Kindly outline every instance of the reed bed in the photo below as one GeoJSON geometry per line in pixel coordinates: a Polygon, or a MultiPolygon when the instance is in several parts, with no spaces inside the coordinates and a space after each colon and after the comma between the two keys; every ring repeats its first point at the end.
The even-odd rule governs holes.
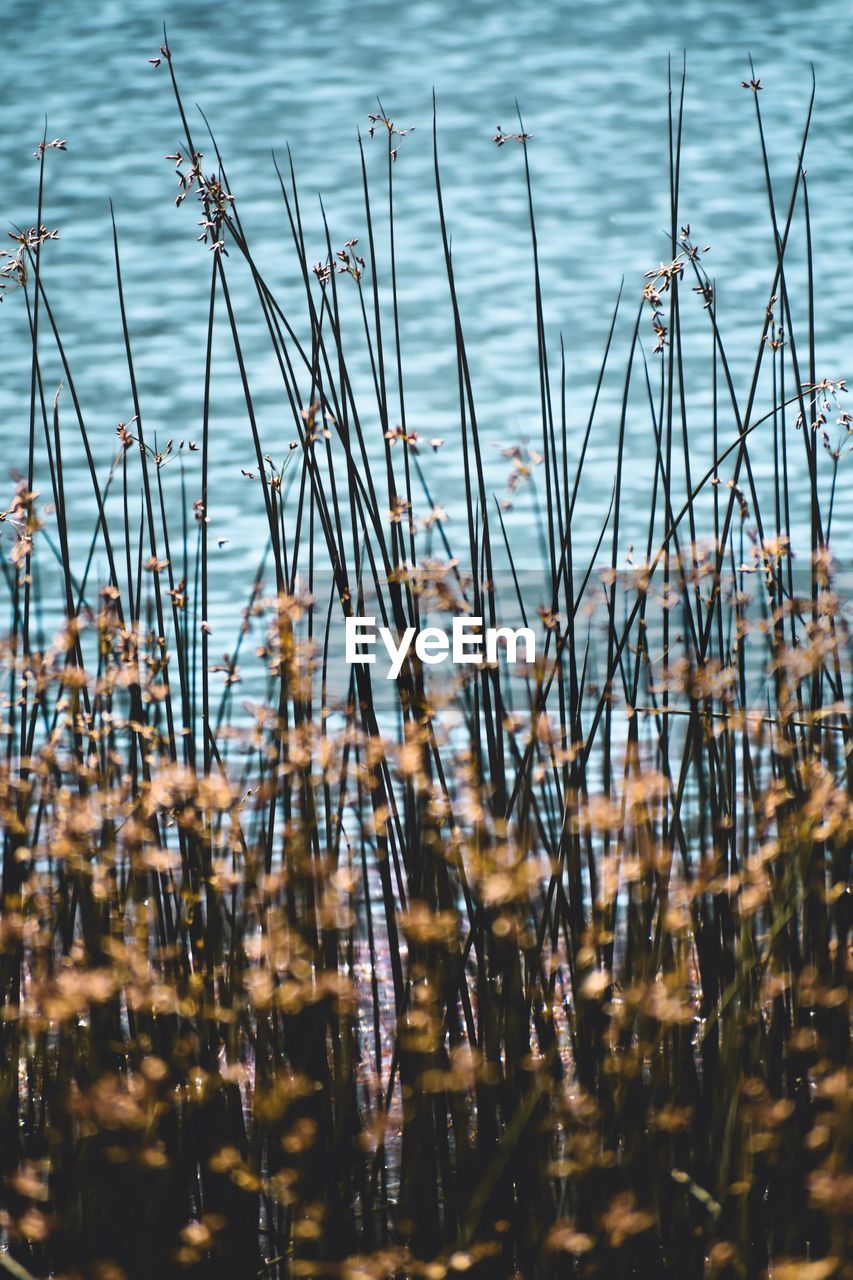
{"type": "Polygon", "coordinates": [[[750,79],[769,201],[767,305],[747,386],[736,386],[712,279],[679,211],[684,75],[669,85],[670,255],[643,281],[627,281],[616,307],[634,316],[627,350],[615,350],[616,314],[585,416],[568,411],[567,360],[545,324],[531,170],[532,143],[522,124],[494,141],[513,150],[529,221],[539,391],[537,439],[511,452],[516,484],[535,478],[543,554],[533,597],[529,564],[518,564],[511,519],[486,483],[476,392],[451,253],[453,198],[441,185],[441,128],[433,130],[435,189],[458,400],[456,451],[468,508],[447,524],[435,498],[428,425],[407,417],[405,336],[399,316],[394,204],[403,131],[380,108],[360,144],[366,237],[340,247],[330,226],[319,263],[309,252],[291,158],[277,166],[289,266],[303,292],[299,315],[283,307],[254,254],[214,138],[185,112],[173,54],[164,43],[156,76],[171,82],[183,141],[175,155],[179,203],[197,208],[210,263],[197,340],[206,353],[193,445],[159,447],[147,432],[122,284],[121,230],[114,221],[115,272],[129,386],[112,469],[100,475],[52,301],[44,194],[63,139],[39,145],[37,216],[3,260],[4,323],[27,325],[33,353],[20,478],[4,517],[1,806],[3,829],[0,1069],[0,1271],[19,1277],[347,1277],[798,1277],[850,1276],[849,964],[850,756],[845,578],[830,537],[842,521],[850,427],[842,381],[819,370],[806,153],[811,107],[784,206],[774,200],[755,73],[750,79]],[[267,522],[267,550],[244,594],[239,641],[221,663],[209,636],[211,391],[223,333],[243,395],[255,499],[267,522]],[[501,622],[496,581],[543,641],[536,664],[488,663],[441,680],[412,658],[393,684],[367,666],[341,667],[334,648],[346,615],[371,612],[397,632],[447,612],[501,622]],[[279,374],[281,435],[263,438],[235,297],[254,299],[279,374]],[[592,558],[575,555],[578,485],[602,431],[618,450],[592,558]],[[626,425],[640,417],[652,466],[646,545],[625,546],[626,425]],[[97,512],[87,557],[72,556],[64,480],[71,457],[88,469],[97,512]],[[700,464],[685,399],[700,382],[709,393],[712,465],[700,464]],[[707,327],[703,362],[686,358],[681,320],[689,310],[707,327]],[[786,263],[795,244],[808,264],[805,299],[789,297],[786,263]],[[176,509],[163,475],[175,456],[186,463],[186,510],[176,509]],[[809,495],[809,537],[793,546],[791,495],[809,495]],[[621,414],[600,416],[605,380],[621,385],[621,414]],[[366,358],[374,395],[357,394],[351,369],[366,358]],[[366,147],[388,150],[381,182],[370,176],[366,147]],[[40,619],[51,590],[60,616],[47,632],[40,619]],[[62,365],[62,388],[46,384],[46,361],[62,365]],[[770,455],[772,481],[755,474],[770,455]]]}

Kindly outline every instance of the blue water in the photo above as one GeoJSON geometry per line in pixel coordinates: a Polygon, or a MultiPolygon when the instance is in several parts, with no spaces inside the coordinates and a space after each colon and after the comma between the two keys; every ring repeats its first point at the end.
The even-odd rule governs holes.
{"type": "MultiPolygon", "coordinates": [[[[305,306],[270,153],[291,146],[313,260],[324,255],[316,193],[322,192],[335,248],[365,231],[356,140],[379,99],[394,121],[416,130],[403,140],[395,169],[402,320],[410,427],[448,442],[423,462],[456,540],[464,537],[455,362],[432,176],[431,99],[436,90],[445,196],[490,488],[502,496],[510,464],[497,448],[540,431],[530,244],[520,147],[491,143],[497,123],[512,131],[517,97],[529,132],[550,351],[566,341],[570,432],[580,439],[613,305],[624,276],[624,302],[576,513],[578,554],[592,547],[609,500],[628,339],[647,270],[668,257],[667,56],[688,52],[680,223],[689,223],[717,283],[719,315],[739,396],[744,400],[775,264],[752,94],[740,87],[755,59],[779,207],[786,206],[816,62],[817,102],[807,161],[817,279],[817,373],[835,379],[849,373],[850,208],[853,195],[853,100],[849,88],[853,8],[839,0],[747,6],[716,0],[593,4],[415,0],[406,4],[254,1],[238,6],[65,1],[16,7],[0,84],[3,221],[29,227],[35,220],[37,165],[32,156],[47,116],[47,136],[68,139],[68,153],[49,153],[45,224],[61,234],[45,251],[44,271],[102,473],[115,451],[115,425],[133,414],[121,342],[109,231],[109,198],[120,229],[129,318],[148,440],[199,438],[210,254],[198,243],[194,200],[176,210],[173,165],[163,159],[182,139],[166,68],[153,69],[165,16],[175,66],[198,138],[205,129],[191,104],[201,104],[212,124],[261,267],[303,331],[305,306]]],[[[211,617],[228,628],[262,549],[265,529],[259,491],[239,474],[255,462],[231,348],[224,333],[218,339],[209,509],[214,557],[211,617]]],[[[279,458],[294,435],[245,271],[232,254],[229,264],[264,448],[279,458]]],[[[0,438],[5,470],[25,467],[30,366],[21,294],[8,296],[0,312],[4,356],[0,392],[0,438]]],[[[699,298],[684,290],[688,420],[699,472],[710,460],[710,331],[699,298]]],[[[640,393],[632,400],[624,497],[625,544],[644,537],[652,459],[647,411],[640,393]]],[[[61,401],[66,487],[78,550],[88,544],[95,512],[66,394],[61,401]]],[[[520,561],[536,559],[526,489],[507,516],[520,561]]],[[[788,281],[796,316],[804,315],[802,217],[793,233],[788,281]]],[[[841,469],[833,528],[839,552],[851,533],[850,490],[841,469]]],[[[753,459],[759,485],[772,476],[772,426],[755,434],[753,459]]],[[[365,139],[369,176],[380,199],[385,170],[384,141],[365,139]]],[[[49,400],[62,374],[47,341],[43,373],[49,400]]],[[[353,358],[353,377],[370,404],[364,352],[353,358]]],[[[185,482],[190,501],[198,492],[199,459],[186,461],[185,482]]],[[[794,532],[804,532],[805,486],[797,483],[794,532]]],[[[719,439],[734,439],[734,417],[723,405],[719,439]]],[[[640,330],[655,379],[651,329],[645,316],[640,330]]],[[[387,288],[387,242],[379,230],[380,279],[387,288]]],[[[171,502],[180,477],[177,463],[165,472],[171,502]]],[[[791,453],[803,463],[790,411],[791,453]]],[[[380,438],[375,405],[364,417],[380,438]]],[[[2,508],[13,483],[1,474],[2,508]]],[[[43,464],[36,483],[48,497],[43,464]]]]}

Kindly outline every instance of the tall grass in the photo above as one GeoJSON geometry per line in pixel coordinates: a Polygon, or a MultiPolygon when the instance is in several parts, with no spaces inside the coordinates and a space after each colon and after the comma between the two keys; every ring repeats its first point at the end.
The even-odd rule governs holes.
{"type": "Polygon", "coordinates": [[[712,282],[678,210],[684,77],[669,92],[670,258],[643,282],[627,282],[616,308],[637,307],[627,351],[616,354],[614,312],[588,414],[569,418],[566,357],[546,327],[527,132],[495,137],[517,152],[529,224],[541,435],[514,453],[518,477],[535,472],[544,561],[534,576],[487,481],[475,386],[451,247],[453,201],[442,185],[440,129],[433,129],[435,191],[458,393],[458,456],[468,506],[445,527],[408,402],[395,230],[396,152],[402,136],[380,106],[370,134],[388,147],[379,189],[360,141],[366,239],[339,249],[327,223],[322,261],[312,265],[291,157],[276,173],[304,309],[287,313],[256,260],[215,141],[188,121],[170,49],[160,53],[180,118],[179,201],[198,205],[210,259],[196,451],[158,446],[148,432],[123,288],[121,234],[113,222],[115,274],[132,412],[107,477],[99,473],[43,269],[52,233],[41,224],[52,142],[40,145],[37,219],[5,262],[3,279],[33,341],[28,417],[3,564],[8,631],[3,644],[1,1162],[3,1269],[18,1277],[532,1277],[819,1277],[850,1275],[849,929],[850,790],[849,651],[830,533],[838,525],[849,429],[841,382],[818,377],[815,331],[817,297],[804,162],[812,107],[784,206],[775,204],[754,71],[752,89],[770,210],[766,311],[746,391],[737,389],[712,282]],[[253,486],[267,523],[267,551],[244,595],[239,641],[221,664],[211,659],[210,461],[218,335],[228,335],[254,455],[253,486]],[[447,611],[500,623],[504,605],[541,627],[535,666],[481,665],[442,683],[412,658],[394,685],[335,656],[344,616],[369,612],[398,632],[447,611]],[[235,297],[250,291],[268,336],[292,447],[263,438],[235,297]],[[591,560],[577,556],[576,500],[597,429],[613,434],[617,458],[591,560]],[[626,547],[624,481],[633,464],[626,426],[641,416],[653,469],[645,546],[626,547]],[[98,514],[85,559],[71,555],[65,479],[72,455],[86,464],[98,514]],[[685,406],[696,385],[708,388],[713,465],[699,464],[685,406]],[[701,364],[686,357],[681,313],[703,313],[708,345],[701,364]],[[786,260],[796,243],[808,262],[805,307],[789,296],[786,260]],[[809,545],[792,548],[792,494],[809,495],[809,545]],[[187,503],[177,515],[163,471],[179,455],[187,503]],[[62,620],[48,644],[38,617],[53,588],[62,620]],[[623,386],[617,419],[600,421],[605,381],[623,386]],[[63,368],[61,390],[44,384],[46,353],[63,368]],[[754,464],[773,450],[769,502],[754,464]],[[373,398],[357,392],[353,369],[366,359],[373,398]]]}

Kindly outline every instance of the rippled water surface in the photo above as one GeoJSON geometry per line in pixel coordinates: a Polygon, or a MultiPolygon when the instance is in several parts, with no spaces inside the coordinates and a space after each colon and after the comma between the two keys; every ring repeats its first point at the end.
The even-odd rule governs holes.
{"type": "MultiPolygon", "coordinates": [[[[528,131],[551,354],[565,338],[569,432],[580,438],[613,306],[624,276],[623,304],[576,515],[576,546],[592,547],[609,500],[629,337],[647,269],[672,255],[668,249],[667,57],[688,51],[680,221],[705,245],[738,397],[745,401],[775,263],[752,94],[740,87],[755,59],[779,208],[787,205],[815,64],[818,101],[806,160],[817,271],[817,376],[842,377],[850,371],[849,212],[853,195],[853,100],[848,83],[853,9],[842,2],[760,5],[689,0],[682,4],[466,3],[420,0],[399,4],[253,0],[238,7],[167,3],[168,42],[198,137],[205,129],[192,104],[203,107],[214,129],[243,218],[267,277],[302,325],[299,279],[270,152],[292,152],[313,259],[324,255],[317,192],[322,193],[335,247],[365,234],[356,133],[380,102],[399,124],[416,130],[403,141],[395,170],[402,319],[410,423],[423,436],[445,436],[444,451],[424,457],[425,470],[461,538],[464,501],[451,322],[439,240],[430,138],[433,88],[436,94],[445,198],[491,488],[503,494],[509,464],[496,447],[540,431],[530,242],[520,147],[492,144],[496,124],[514,130],[516,97],[528,131]]],[[[148,439],[199,437],[210,256],[197,239],[195,202],[176,210],[172,153],[182,134],[165,68],[148,65],[162,41],[158,8],[147,3],[66,2],[19,7],[1,79],[3,219],[26,227],[35,221],[37,166],[32,156],[47,116],[48,136],[68,139],[67,154],[49,154],[45,223],[61,234],[46,250],[45,275],[100,466],[105,470],[115,449],[115,425],[133,414],[123,356],[109,234],[109,198],[119,224],[130,322],[148,439]]],[[[212,616],[227,623],[263,549],[260,497],[240,473],[254,461],[233,355],[223,332],[217,344],[210,513],[215,559],[212,616]]],[[[22,297],[10,295],[0,311],[5,357],[0,389],[0,437],[6,468],[25,466],[30,371],[22,297]]],[[[232,255],[238,314],[265,448],[278,458],[293,435],[249,284],[232,255]]],[[[685,290],[686,406],[698,472],[710,461],[710,332],[699,298],[685,290]]],[[[626,535],[642,537],[651,463],[648,413],[641,394],[631,399],[625,498],[626,535]]],[[[78,546],[91,537],[93,514],[81,450],[68,415],[64,460],[78,546]]],[[[789,285],[796,317],[805,315],[802,217],[792,233],[789,285]]],[[[520,559],[536,559],[527,492],[507,517],[520,559]]],[[[759,484],[772,475],[772,426],[757,431],[753,455],[759,484]]],[[[381,202],[385,144],[365,139],[368,173],[381,202]]],[[[852,525],[848,486],[836,497],[835,540],[842,547],[852,525]]],[[[51,398],[62,373],[54,356],[45,352],[45,393],[51,398]]],[[[653,380],[659,376],[647,316],[640,328],[653,380]]],[[[190,457],[184,478],[190,500],[198,490],[198,455],[190,457]]],[[[734,438],[734,416],[725,404],[718,423],[722,442],[734,438]]],[[[383,287],[387,286],[386,240],[380,229],[377,248],[383,287]]],[[[359,390],[369,391],[363,354],[352,365],[359,390]]],[[[796,492],[794,521],[801,524],[805,498],[796,492]]]]}

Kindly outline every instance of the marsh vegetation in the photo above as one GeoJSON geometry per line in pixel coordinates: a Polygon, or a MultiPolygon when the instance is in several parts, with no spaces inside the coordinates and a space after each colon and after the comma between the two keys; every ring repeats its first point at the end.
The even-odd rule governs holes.
{"type": "Polygon", "coordinates": [[[684,79],[668,84],[670,219],[664,262],[613,301],[632,318],[627,349],[616,349],[613,303],[598,308],[607,342],[587,406],[566,394],[572,359],[545,324],[531,168],[536,143],[522,124],[494,136],[528,206],[538,391],[529,440],[507,446],[508,492],[489,490],[452,248],[453,196],[443,188],[440,120],[431,138],[438,217],[434,268],[447,278],[447,331],[458,403],[457,439],[444,443],[406,412],[406,335],[399,321],[395,205],[407,132],[378,108],[359,143],[366,233],[343,242],[327,224],[318,257],[306,238],[294,163],[276,161],[288,268],[302,292],[299,312],[284,306],[254,252],[214,137],[185,110],[173,52],[161,49],[155,89],[173,91],[182,142],[170,159],[188,233],[196,210],[209,267],[197,314],[206,371],[186,439],[158,443],[148,430],[122,284],[122,227],[113,222],[115,275],[129,386],[109,472],[100,473],[54,304],[48,188],[64,139],[37,147],[37,216],[4,257],[2,324],[26,326],[33,353],[17,483],[3,516],[0,1000],[0,1270],[21,1277],[429,1277],[838,1277],[850,1274],[849,871],[851,836],[846,568],[832,541],[849,499],[845,382],[819,365],[805,130],[782,203],[770,178],[756,73],[744,83],[744,107],[754,108],[769,201],[765,309],[746,386],[737,384],[704,248],[678,210],[684,79]],[[223,335],[245,405],[246,491],[265,515],[267,546],[253,581],[234,585],[240,639],[222,658],[209,629],[212,387],[223,335]],[[330,671],[346,617],[370,613],[394,635],[434,618],[473,615],[498,626],[497,579],[543,638],[534,664],[483,663],[437,681],[411,651],[393,685],[364,665],[330,671]],[[235,296],[260,314],[278,375],[280,429],[269,439],[261,428],[235,296]],[[617,452],[591,559],[575,554],[572,519],[585,465],[603,432],[617,452]],[[626,544],[623,487],[628,420],[643,422],[651,476],[645,541],[626,544]],[[97,513],[86,556],[72,555],[64,476],[72,453],[86,464],[97,513]],[[521,549],[504,517],[519,488],[535,496],[539,534],[521,549]],[[446,520],[433,455],[463,471],[467,506],[446,520]],[[680,337],[685,312],[705,326],[702,359],[688,359],[680,337]],[[807,494],[809,526],[795,546],[790,496],[807,494]],[[604,380],[621,386],[621,412],[600,417],[604,380]],[[701,384],[709,413],[688,424],[687,399],[701,384]],[[789,294],[788,255],[796,250],[807,265],[789,294]],[[184,477],[182,505],[165,482],[176,464],[184,477]],[[356,362],[369,369],[369,396],[351,375],[356,362]],[[364,155],[383,147],[380,180],[364,155]]]}

